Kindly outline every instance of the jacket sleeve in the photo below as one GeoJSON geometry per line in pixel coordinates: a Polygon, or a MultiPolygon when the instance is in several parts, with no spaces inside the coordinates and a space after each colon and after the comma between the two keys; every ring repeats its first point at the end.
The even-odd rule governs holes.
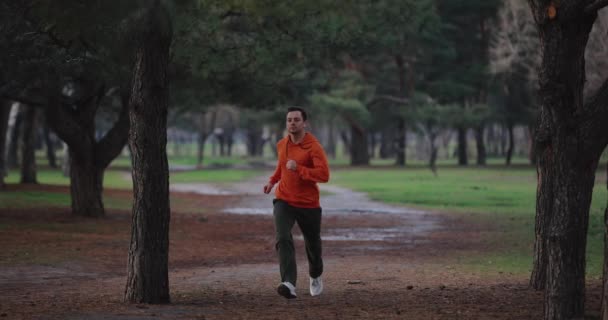
{"type": "Polygon", "coordinates": [[[311,152],[313,167],[311,168],[299,165],[298,165],[296,169],[300,177],[304,180],[323,183],[329,181],[329,168],[327,159],[322,147],[318,144],[315,144],[312,149],[311,152]]]}
{"type": "Polygon", "coordinates": [[[278,159],[277,162],[276,168],[272,176],[270,177],[269,182],[273,184],[275,184],[279,181],[281,180],[281,173],[282,169],[280,165],[280,159],[278,159]]]}

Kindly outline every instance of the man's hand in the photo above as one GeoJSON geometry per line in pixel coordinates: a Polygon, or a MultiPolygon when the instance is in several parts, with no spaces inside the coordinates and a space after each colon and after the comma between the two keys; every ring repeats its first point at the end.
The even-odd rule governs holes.
{"type": "Polygon", "coordinates": [[[269,182],[264,186],[263,190],[265,194],[269,194],[271,191],[274,185],[273,183],[269,182]]]}
{"type": "Polygon", "coordinates": [[[286,164],[286,168],[290,170],[295,171],[297,167],[297,164],[295,160],[288,160],[286,164]]]}

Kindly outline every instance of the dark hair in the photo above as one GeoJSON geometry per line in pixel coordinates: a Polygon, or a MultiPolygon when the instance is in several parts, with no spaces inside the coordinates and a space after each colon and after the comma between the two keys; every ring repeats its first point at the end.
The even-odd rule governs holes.
{"type": "Polygon", "coordinates": [[[299,111],[301,114],[304,122],[305,121],[307,120],[307,114],[305,110],[299,107],[290,107],[287,109],[287,113],[297,111],[299,111]]]}

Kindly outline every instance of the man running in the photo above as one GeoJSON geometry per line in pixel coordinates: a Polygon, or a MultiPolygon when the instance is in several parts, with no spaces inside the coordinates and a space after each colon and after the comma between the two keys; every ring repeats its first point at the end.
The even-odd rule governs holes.
{"type": "Polygon", "coordinates": [[[277,289],[278,293],[284,297],[290,299],[297,298],[296,291],[297,270],[293,238],[291,231],[297,221],[304,238],[309,267],[310,285],[310,294],[315,297],[323,292],[323,283],[320,276],[323,272],[322,250],[320,232],[322,211],[319,201],[319,190],[317,184],[329,181],[329,169],[327,159],[323,148],[317,139],[310,133],[305,130],[307,126],[307,113],[300,107],[291,107],[287,109],[286,125],[289,135],[277,142],[278,159],[275,171],[264,188],[264,193],[268,194],[278,181],[279,184],[275,191],[274,208],[273,212],[276,234],[276,249],[279,255],[281,282],[277,289]]]}

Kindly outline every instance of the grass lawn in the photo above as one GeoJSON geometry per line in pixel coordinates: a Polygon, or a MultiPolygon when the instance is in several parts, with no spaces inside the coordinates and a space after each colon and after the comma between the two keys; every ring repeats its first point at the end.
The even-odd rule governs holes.
{"type": "MultiPolygon", "coordinates": [[[[477,256],[459,257],[458,263],[471,269],[519,273],[528,273],[531,269],[534,238],[534,225],[536,186],[536,168],[528,167],[507,168],[496,166],[486,168],[468,167],[469,168],[439,167],[437,178],[426,168],[388,168],[376,170],[366,168],[350,170],[333,170],[332,175],[332,183],[368,193],[375,200],[431,210],[454,213],[473,220],[492,223],[499,227],[498,238],[494,232],[488,240],[490,247],[496,244],[497,251],[477,256]]],[[[606,182],[597,180],[593,196],[588,237],[588,256],[587,269],[590,276],[600,276],[603,258],[603,212],[607,202],[606,182]]],[[[598,173],[598,177],[604,177],[603,173],[598,173]]]]}
{"type": "MultiPolygon", "coordinates": [[[[260,174],[260,171],[255,170],[237,169],[201,169],[203,170],[170,172],[170,183],[207,183],[211,182],[218,183],[242,181],[260,174]]],[[[109,169],[105,171],[104,178],[104,188],[132,189],[132,182],[130,178],[130,171],[109,169]]],[[[69,185],[69,178],[64,176],[60,170],[39,170],[37,174],[38,182],[42,184],[61,185],[69,185]]],[[[18,183],[20,178],[19,172],[14,170],[9,172],[9,176],[5,179],[6,183],[18,183]]]]}

